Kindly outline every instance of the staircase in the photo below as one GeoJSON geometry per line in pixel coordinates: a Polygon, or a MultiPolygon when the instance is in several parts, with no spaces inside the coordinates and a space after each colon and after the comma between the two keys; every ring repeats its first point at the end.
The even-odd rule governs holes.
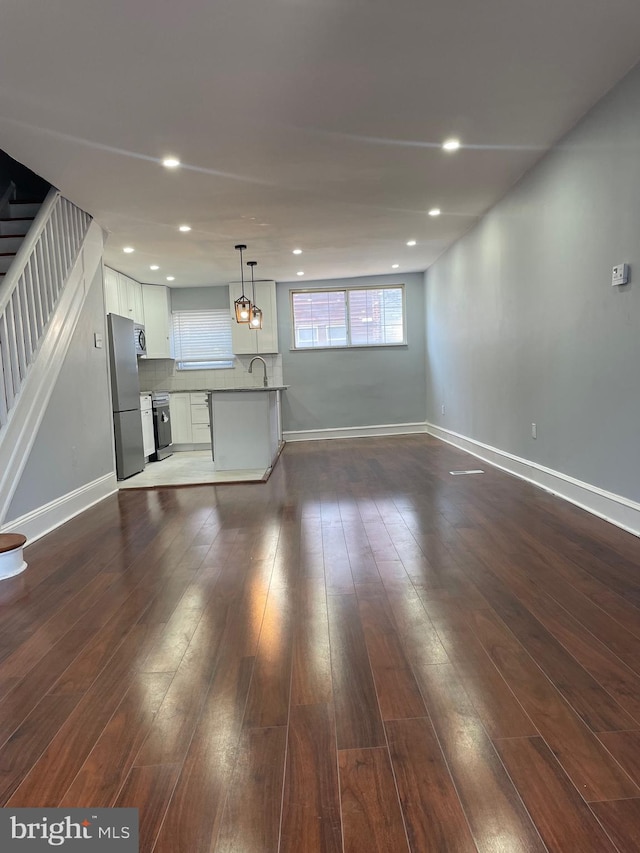
{"type": "Polygon", "coordinates": [[[11,186],[0,197],[0,529],[36,437],[78,321],[88,288],[102,260],[103,236],[101,228],[84,212],[51,188],[42,203],[16,199],[15,187],[11,186]]]}
{"type": "Polygon", "coordinates": [[[43,201],[13,200],[6,203],[5,208],[0,217],[0,285],[3,280],[37,214],[43,201]]]}

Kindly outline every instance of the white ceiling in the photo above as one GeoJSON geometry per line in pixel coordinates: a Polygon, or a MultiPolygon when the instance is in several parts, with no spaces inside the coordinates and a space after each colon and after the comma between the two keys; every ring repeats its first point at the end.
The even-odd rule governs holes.
{"type": "Polygon", "coordinates": [[[425,269],[491,205],[640,58],[640,3],[633,0],[260,0],[4,0],[0,26],[0,147],[57,186],[67,197],[92,214],[109,233],[106,262],[142,281],[164,283],[166,274],[177,277],[172,286],[220,284],[239,277],[238,241],[246,243],[258,277],[292,281],[304,269],[304,280],[388,273],[395,262],[403,272],[425,269]],[[453,155],[441,151],[441,141],[457,135],[465,146],[453,155]],[[168,154],[178,155],[184,166],[171,173],[159,164],[168,154]],[[434,205],[444,212],[437,220],[425,214],[434,205]],[[193,226],[189,235],[176,231],[181,222],[193,226]],[[299,245],[305,253],[297,259],[290,251],[299,245]],[[133,255],[122,254],[125,244],[136,247],[133,255]]]}

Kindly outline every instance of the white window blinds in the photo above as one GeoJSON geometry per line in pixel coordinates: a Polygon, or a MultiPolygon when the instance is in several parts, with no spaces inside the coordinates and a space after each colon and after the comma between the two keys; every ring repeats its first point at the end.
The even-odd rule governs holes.
{"type": "Polygon", "coordinates": [[[226,367],[232,367],[234,358],[232,353],[231,320],[229,311],[225,309],[178,311],[172,313],[175,352],[178,369],[212,369],[226,367]]]}

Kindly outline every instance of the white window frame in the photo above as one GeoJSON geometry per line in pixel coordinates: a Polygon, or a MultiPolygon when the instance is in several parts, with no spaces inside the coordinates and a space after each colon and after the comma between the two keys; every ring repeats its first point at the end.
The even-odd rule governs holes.
{"type": "MultiPolygon", "coordinates": [[[[290,350],[295,352],[326,350],[381,348],[407,346],[406,299],[406,289],[404,283],[376,286],[366,286],[315,288],[297,288],[290,291],[290,311],[291,345],[290,350]],[[402,297],[402,327],[403,337],[402,341],[386,343],[369,343],[359,344],[351,342],[351,322],[349,293],[359,291],[379,291],[381,290],[400,290],[402,297]],[[345,302],[346,344],[334,345],[323,345],[297,346],[296,327],[294,309],[294,297],[300,294],[331,293],[336,292],[344,293],[345,302]]],[[[306,329],[314,328],[307,325],[299,328],[306,329]]]]}
{"type": "Polygon", "coordinates": [[[209,370],[234,368],[235,357],[232,352],[231,319],[228,309],[203,309],[199,310],[180,310],[172,312],[172,325],[176,358],[176,369],[180,371],[195,370],[209,370]],[[218,348],[212,347],[209,353],[201,351],[198,355],[192,352],[183,353],[183,345],[180,322],[188,323],[189,319],[186,315],[192,315],[193,323],[197,322],[197,318],[204,321],[208,319],[213,323],[219,324],[218,335],[222,334],[221,330],[228,333],[225,337],[224,346],[218,348]]]}

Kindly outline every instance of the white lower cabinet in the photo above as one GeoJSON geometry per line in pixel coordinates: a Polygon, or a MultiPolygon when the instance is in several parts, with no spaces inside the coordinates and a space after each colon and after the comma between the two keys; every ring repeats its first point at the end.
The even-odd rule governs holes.
{"type": "Polygon", "coordinates": [[[191,410],[189,393],[170,393],[170,413],[171,421],[172,441],[174,445],[192,444],[191,410]]]}
{"type": "Polygon", "coordinates": [[[191,419],[192,429],[192,438],[194,445],[204,445],[211,446],[211,439],[208,400],[208,392],[192,392],[190,396],[191,419]]]}
{"type": "Polygon", "coordinates": [[[152,399],[150,395],[141,395],[140,397],[144,455],[147,459],[155,453],[155,441],[153,421],[152,399]]]}
{"type": "Polygon", "coordinates": [[[209,424],[204,424],[199,423],[193,424],[192,428],[193,444],[205,444],[210,446],[211,442],[211,438],[209,424]]]}
{"type": "Polygon", "coordinates": [[[210,446],[211,442],[207,396],[207,392],[170,393],[170,409],[172,425],[172,439],[174,446],[174,450],[187,450],[203,445],[210,446]]]}
{"type": "Polygon", "coordinates": [[[217,471],[242,470],[253,470],[262,474],[276,462],[280,445],[279,412],[277,402],[280,392],[272,389],[255,388],[249,393],[242,391],[212,392],[213,442],[214,466],[217,471]]]}

